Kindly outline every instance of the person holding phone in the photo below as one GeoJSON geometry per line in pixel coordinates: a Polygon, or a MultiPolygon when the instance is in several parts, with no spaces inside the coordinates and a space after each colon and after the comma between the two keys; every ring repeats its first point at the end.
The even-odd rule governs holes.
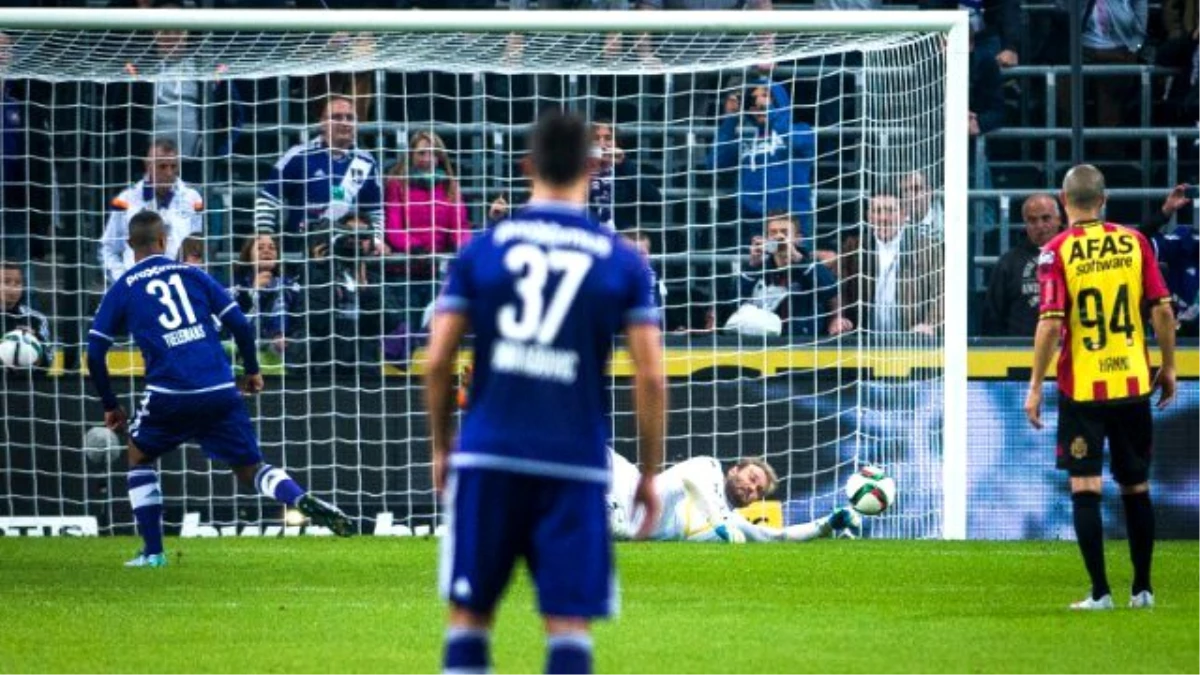
{"type": "Polygon", "coordinates": [[[802,247],[796,219],[788,213],[772,213],[767,219],[764,236],[755,236],[752,240],[747,264],[741,279],[743,302],[777,314],[783,322],[783,333],[791,338],[814,339],[824,336],[835,336],[853,329],[853,323],[842,314],[836,278],[815,255],[802,247]]]}

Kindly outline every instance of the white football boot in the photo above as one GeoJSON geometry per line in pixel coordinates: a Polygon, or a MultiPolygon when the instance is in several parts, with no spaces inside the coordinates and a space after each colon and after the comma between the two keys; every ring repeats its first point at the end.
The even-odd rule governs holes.
{"type": "Polygon", "coordinates": [[[1155,606],[1155,601],[1153,593],[1149,591],[1142,591],[1132,596],[1129,602],[1129,607],[1136,609],[1151,609],[1155,606]]]}
{"type": "Polygon", "coordinates": [[[1098,599],[1094,599],[1090,595],[1083,600],[1070,604],[1071,610],[1109,610],[1114,608],[1114,604],[1112,600],[1111,594],[1107,594],[1098,599]]]}

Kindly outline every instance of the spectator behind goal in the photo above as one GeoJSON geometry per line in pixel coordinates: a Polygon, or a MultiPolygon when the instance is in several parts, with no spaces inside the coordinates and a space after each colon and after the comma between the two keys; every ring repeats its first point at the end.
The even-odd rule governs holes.
{"type": "Polygon", "coordinates": [[[43,348],[42,355],[36,366],[47,369],[53,361],[54,357],[50,323],[46,315],[32,308],[25,300],[26,291],[22,266],[0,258],[0,337],[14,330],[27,331],[39,340],[43,348]]]}
{"type": "Polygon", "coordinates": [[[1006,252],[998,261],[989,281],[985,305],[984,334],[990,336],[1005,336],[1032,337],[1038,322],[1039,291],[1037,275],[1037,261],[1042,247],[1063,229],[1057,200],[1050,194],[1035,194],[1026,199],[1022,206],[1022,215],[1025,225],[1025,237],[1020,244],[1006,252]]]}
{"type": "Polygon", "coordinates": [[[179,176],[179,158],[175,143],[169,139],[161,138],[154,141],[144,162],[145,172],[143,179],[124,190],[111,201],[112,211],[108,219],[101,242],[100,257],[107,283],[111,284],[121,277],[134,263],[134,254],[128,243],[130,219],[145,209],[161,215],[167,235],[165,256],[176,259],[182,241],[189,236],[200,233],[203,228],[203,201],[199,192],[186,184],[179,176]]]}
{"type": "Polygon", "coordinates": [[[783,85],[771,82],[769,78],[761,77],[743,85],[737,84],[725,95],[722,119],[710,157],[710,166],[717,170],[738,167],[737,195],[740,220],[737,241],[739,247],[761,232],[765,215],[776,210],[790,213],[798,218],[802,237],[808,238],[813,235],[812,188],[815,143],[815,135],[810,125],[793,122],[790,97],[783,85]],[[741,131],[746,124],[755,131],[752,140],[743,140],[741,131]]]}
{"type": "Polygon", "coordinates": [[[877,187],[870,198],[867,221],[844,239],[840,264],[841,295],[848,318],[858,327],[881,333],[914,332],[933,335],[940,331],[942,322],[941,247],[920,236],[913,227],[906,227],[898,195],[889,187],[877,187]]]}
{"type": "Polygon", "coordinates": [[[352,98],[341,95],[330,95],[323,104],[321,119],[321,134],[310,142],[293,146],[278,160],[259,192],[255,207],[255,225],[261,231],[274,231],[282,234],[284,252],[300,253],[328,238],[331,226],[351,214],[370,222],[377,250],[382,251],[383,223],[382,198],[378,165],[371,153],[356,148],[357,118],[352,98]]]}

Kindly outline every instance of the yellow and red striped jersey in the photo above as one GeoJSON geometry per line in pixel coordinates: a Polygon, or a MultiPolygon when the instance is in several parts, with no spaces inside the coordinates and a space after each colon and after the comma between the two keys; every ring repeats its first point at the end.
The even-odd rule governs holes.
{"type": "Polygon", "coordinates": [[[1098,220],[1078,224],[1061,233],[1044,246],[1039,261],[1040,317],[1063,319],[1062,345],[1058,362],[1058,387],[1063,394],[1078,402],[1116,401],[1147,396],[1152,391],[1143,317],[1143,309],[1151,304],[1171,302],[1150,243],[1136,230],[1098,220]]]}

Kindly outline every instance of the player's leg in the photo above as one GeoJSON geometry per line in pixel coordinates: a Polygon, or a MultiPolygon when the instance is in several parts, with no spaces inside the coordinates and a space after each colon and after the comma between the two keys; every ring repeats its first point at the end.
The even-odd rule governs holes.
{"type": "Polygon", "coordinates": [[[137,530],[143,541],[142,549],[136,557],[125,564],[129,567],[160,567],[166,564],[163,543],[163,503],[161,487],[153,458],[146,455],[131,441],[128,445],[129,470],[127,476],[128,495],[137,525],[137,530]]]}
{"type": "Polygon", "coordinates": [[[537,518],[527,559],[535,584],[547,634],[546,673],[590,673],[592,666],[591,620],[608,616],[615,610],[616,600],[612,545],[606,521],[605,489],[603,484],[539,478],[537,518]]]}
{"type": "Polygon", "coordinates": [[[610,448],[609,452],[611,467],[611,479],[606,499],[610,531],[615,539],[622,540],[631,539],[641,523],[640,514],[634,512],[633,499],[640,476],[640,470],[631,462],[610,448]]]}
{"type": "Polygon", "coordinates": [[[1080,405],[1060,394],[1057,440],[1057,467],[1068,471],[1072,498],[1073,522],[1078,544],[1092,585],[1091,594],[1085,599],[1070,606],[1074,609],[1106,609],[1112,607],[1111,593],[1107,578],[1104,557],[1103,525],[1100,507],[1101,501],[1104,433],[1103,410],[1080,405]]]}
{"type": "Polygon", "coordinates": [[[783,539],[790,541],[807,541],[818,538],[831,537],[856,538],[861,532],[862,519],[860,515],[852,509],[845,507],[839,507],[826,516],[807,523],[800,523],[783,528],[783,539]]]}
{"type": "Polygon", "coordinates": [[[189,432],[188,421],[175,414],[175,402],[162,395],[145,392],[130,428],[127,483],[129,499],[143,544],[142,549],[137,556],[126,563],[127,567],[163,567],[166,563],[163,541],[163,497],[158,474],[155,467],[156,460],[162,454],[173,449],[186,439],[189,432]]]}
{"type": "Polygon", "coordinates": [[[443,672],[487,672],[490,668],[490,634],[495,608],[509,580],[516,559],[523,549],[528,536],[527,477],[497,471],[474,469],[454,469],[448,478],[444,499],[445,513],[444,519],[445,533],[440,541],[439,588],[441,595],[451,604],[443,655],[443,672]]]}
{"type": "Polygon", "coordinates": [[[196,434],[197,440],[208,457],[228,464],[235,475],[244,482],[252,486],[261,494],[289,506],[297,508],[315,524],[328,528],[341,537],[354,534],[354,524],[339,509],[311,495],[283,469],[264,463],[257,439],[244,402],[235,390],[217,392],[195,404],[204,411],[202,418],[209,420],[196,434]]]}
{"type": "Polygon", "coordinates": [[[1130,606],[1136,608],[1153,607],[1154,599],[1150,578],[1156,526],[1148,483],[1153,437],[1152,417],[1149,400],[1121,406],[1110,415],[1107,422],[1112,472],[1114,479],[1120,486],[1125,515],[1127,535],[1134,575],[1131,591],[1130,606]]]}

